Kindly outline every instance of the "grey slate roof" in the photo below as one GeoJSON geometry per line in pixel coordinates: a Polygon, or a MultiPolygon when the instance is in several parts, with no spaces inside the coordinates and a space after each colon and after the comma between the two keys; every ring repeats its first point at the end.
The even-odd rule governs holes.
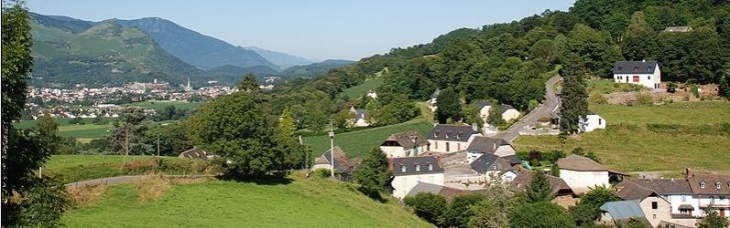
{"type": "Polygon", "coordinates": [[[355,114],[355,118],[356,120],[363,119],[367,119],[369,115],[369,113],[367,109],[355,109],[350,111],[354,114],[355,114]]]}
{"type": "MultiPolygon", "coordinates": [[[[338,172],[344,173],[348,171],[350,167],[348,162],[347,156],[339,146],[334,146],[334,154],[335,158],[334,163],[334,167],[338,172]]],[[[314,164],[331,164],[331,160],[332,155],[331,150],[327,150],[319,157],[315,160],[314,164]]]]}
{"type": "Polygon", "coordinates": [[[435,194],[439,194],[444,187],[444,186],[428,183],[423,182],[419,182],[404,196],[409,196],[413,197],[419,193],[426,192],[435,194]]]}
{"type": "Polygon", "coordinates": [[[508,161],[510,165],[521,164],[522,162],[516,154],[512,155],[511,155],[503,157],[502,158],[508,161]]]}
{"type": "Polygon", "coordinates": [[[418,132],[413,130],[398,133],[390,135],[380,146],[399,146],[408,149],[418,146],[428,145],[429,143],[424,136],[423,136],[418,132]]]}
{"type": "Polygon", "coordinates": [[[391,168],[394,176],[418,175],[423,174],[439,173],[443,173],[444,169],[440,165],[436,156],[421,156],[419,157],[407,157],[391,158],[390,161],[391,168]],[[433,168],[429,171],[429,165],[433,168]],[[405,167],[405,172],[403,172],[403,167],[405,167]],[[417,172],[417,167],[420,169],[417,172]]]}
{"type": "Polygon", "coordinates": [[[467,142],[472,134],[480,134],[480,132],[473,129],[472,126],[466,125],[455,125],[441,124],[437,124],[429,133],[427,137],[430,140],[454,141],[463,142],[467,142]]]}
{"type": "Polygon", "coordinates": [[[658,194],[653,190],[645,187],[631,180],[625,180],[615,185],[614,190],[615,194],[620,198],[624,200],[641,200],[647,197],[658,194]]]}
{"type": "Polygon", "coordinates": [[[511,109],[516,109],[510,105],[507,105],[503,104],[501,105],[500,106],[500,113],[502,114],[511,109]]]}
{"type": "Polygon", "coordinates": [[[604,203],[600,208],[601,210],[609,213],[614,220],[620,220],[634,218],[643,218],[645,217],[644,213],[639,204],[637,200],[628,200],[624,201],[615,201],[604,203]]]}
{"type": "Polygon", "coordinates": [[[482,101],[479,101],[478,105],[479,109],[481,109],[487,106],[491,106],[491,103],[490,102],[485,100],[480,100],[482,101]]]}
{"type": "MultiPolygon", "coordinates": [[[[545,175],[549,182],[552,188],[552,193],[557,196],[564,195],[574,195],[574,192],[572,190],[563,179],[550,175],[545,175]]],[[[518,191],[524,191],[528,188],[531,183],[533,176],[533,171],[524,170],[518,172],[514,180],[510,183],[510,187],[518,191]]]]}
{"type": "Polygon", "coordinates": [[[437,98],[440,93],[440,89],[438,87],[431,96],[431,98],[436,99],[437,99],[437,98]]]}
{"type": "Polygon", "coordinates": [[[491,154],[485,153],[477,159],[473,161],[470,165],[472,170],[476,171],[478,173],[483,174],[489,171],[502,171],[511,170],[512,168],[508,161],[495,155],[491,154]]]}
{"type": "Polygon", "coordinates": [[[655,192],[661,195],[687,194],[691,194],[693,193],[691,188],[689,182],[683,179],[678,179],[674,180],[670,179],[640,179],[636,180],[631,180],[632,182],[645,188],[650,189],[655,192]]]}
{"type": "Polygon", "coordinates": [[[613,70],[613,74],[653,74],[656,69],[657,61],[620,61],[614,64],[613,70]]]}
{"type": "Polygon", "coordinates": [[[468,152],[477,153],[483,153],[494,154],[495,152],[500,146],[505,145],[512,146],[507,141],[501,138],[478,136],[476,136],[467,149],[468,152]]]}

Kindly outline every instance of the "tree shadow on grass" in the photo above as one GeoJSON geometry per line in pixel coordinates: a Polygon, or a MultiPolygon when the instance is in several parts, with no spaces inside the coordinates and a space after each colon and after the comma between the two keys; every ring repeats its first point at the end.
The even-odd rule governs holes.
{"type": "Polygon", "coordinates": [[[362,187],[361,187],[357,190],[366,196],[378,202],[383,203],[387,203],[388,201],[386,198],[382,197],[381,193],[379,191],[366,188],[362,187]]]}
{"type": "Polygon", "coordinates": [[[216,177],[221,180],[232,181],[247,183],[251,183],[259,185],[287,185],[293,182],[292,179],[282,175],[266,175],[255,177],[243,177],[227,175],[220,175],[216,177]]]}

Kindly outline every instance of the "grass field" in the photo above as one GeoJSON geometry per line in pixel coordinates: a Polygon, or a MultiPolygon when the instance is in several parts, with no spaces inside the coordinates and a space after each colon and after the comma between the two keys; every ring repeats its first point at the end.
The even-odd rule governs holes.
{"type": "Polygon", "coordinates": [[[626,83],[616,83],[612,80],[606,79],[600,79],[598,80],[588,80],[588,85],[587,89],[589,93],[593,93],[608,94],[614,92],[648,91],[650,90],[639,85],[632,84],[626,83]]]}
{"type": "MultiPolygon", "coordinates": [[[[89,123],[80,125],[69,124],[66,119],[55,119],[58,124],[58,136],[67,137],[73,137],[77,139],[77,141],[84,142],[86,143],[93,139],[106,135],[111,127],[111,125],[102,125],[90,124],[90,119],[84,119],[82,120],[89,123]]],[[[28,129],[36,125],[34,120],[23,120],[13,124],[15,128],[22,129],[28,129]]]]}
{"type": "Polygon", "coordinates": [[[719,123],[730,122],[730,102],[720,101],[705,101],[703,102],[676,102],[662,105],[646,106],[597,105],[591,105],[590,109],[604,118],[608,124],[622,123],[631,124],[662,123],[665,124],[681,124],[685,125],[702,124],[715,124],[719,123]]]}
{"type": "Polygon", "coordinates": [[[109,155],[53,155],[46,163],[43,170],[44,175],[59,177],[65,183],[85,180],[124,175],[141,175],[150,173],[181,174],[199,174],[207,172],[208,165],[204,160],[173,157],[133,156],[109,155]]]}
{"type": "Polygon", "coordinates": [[[205,104],[205,102],[176,102],[156,101],[145,101],[147,102],[142,102],[132,103],[124,106],[136,106],[145,108],[149,109],[153,109],[157,111],[158,112],[162,111],[165,107],[170,106],[170,105],[175,106],[176,109],[195,109],[202,105],[203,104],[205,104]]]}
{"type": "Polygon", "coordinates": [[[568,152],[577,147],[581,147],[586,150],[595,152],[605,165],[613,169],[624,171],[674,171],[683,169],[687,167],[700,171],[730,171],[726,161],[730,161],[730,153],[726,153],[730,147],[730,136],[721,130],[720,123],[730,123],[730,102],[705,101],[703,102],[676,102],[671,104],[647,106],[592,105],[591,110],[605,118],[608,125],[607,129],[582,134],[577,138],[570,137],[563,147],[556,136],[521,136],[513,143],[518,150],[529,150],[534,149],[545,151],[557,149],[568,152]],[[679,129],[653,129],[647,124],[659,124],[679,129]]]}
{"type": "Polygon", "coordinates": [[[377,88],[381,85],[382,85],[384,81],[384,77],[376,77],[376,78],[368,80],[364,82],[360,85],[349,88],[344,90],[340,95],[341,97],[343,96],[347,96],[352,99],[360,98],[361,96],[366,94],[368,90],[373,89],[373,90],[377,88]]]}
{"type": "MultiPolygon", "coordinates": [[[[374,147],[379,146],[389,135],[396,133],[411,130],[415,130],[425,135],[433,128],[433,113],[427,107],[426,102],[417,102],[416,104],[421,110],[422,115],[404,123],[399,124],[344,133],[336,134],[334,142],[335,146],[340,146],[350,157],[355,156],[359,156],[369,151],[374,147]]],[[[328,135],[321,135],[317,136],[304,137],[304,143],[312,147],[312,157],[317,157],[330,148],[330,141],[328,135]]]]}
{"type": "Polygon", "coordinates": [[[432,226],[408,212],[395,202],[380,203],[366,197],[347,184],[314,178],[308,180],[301,177],[293,177],[289,184],[258,184],[210,180],[204,183],[182,184],[173,185],[161,198],[155,201],[140,202],[137,188],[132,184],[109,187],[100,200],[94,205],[66,212],[61,220],[67,227],[430,227],[432,226]]]}

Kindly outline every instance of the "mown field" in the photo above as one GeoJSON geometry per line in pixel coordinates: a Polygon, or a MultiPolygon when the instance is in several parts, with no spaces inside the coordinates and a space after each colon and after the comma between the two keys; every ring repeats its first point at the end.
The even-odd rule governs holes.
{"type": "Polygon", "coordinates": [[[85,180],[126,175],[141,175],[154,173],[177,174],[203,174],[212,171],[205,160],[171,157],[139,156],[107,155],[54,155],[45,163],[42,174],[50,176],[57,177],[65,183],[68,183],[85,180]]]}
{"type": "Polygon", "coordinates": [[[595,152],[605,165],[613,169],[624,171],[677,171],[688,167],[700,171],[730,171],[726,161],[730,161],[730,106],[729,102],[708,101],[704,102],[677,102],[670,104],[651,106],[592,105],[591,110],[605,118],[608,124],[607,129],[582,134],[578,137],[569,137],[563,146],[556,136],[520,136],[513,143],[518,150],[530,150],[534,149],[545,151],[554,149],[568,151],[578,147],[595,152]]]}
{"type": "Polygon", "coordinates": [[[367,91],[372,89],[374,90],[384,83],[384,77],[375,77],[377,78],[367,80],[360,85],[349,88],[344,90],[340,95],[341,96],[346,96],[352,99],[354,99],[358,98],[367,93],[367,91]]]}
{"type": "MultiPolygon", "coordinates": [[[[93,139],[101,137],[108,134],[108,130],[111,129],[111,125],[107,124],[101,125],[91,124],[90,119],[83,119],[85,124],[69,124],[67,119],[55,119],[58,124],[58,136],[67,137],[74,137],[78,141],[86,143],[93,139]]],[[[15,128],[22,129],[27,129],[31,128],[36,125],[34,120],[23,120],[13,124],[15,128]]]]}
{"type": "Polygon", "coordinates": [[[350,185],[316,178],[304,179],[301,174],[296,174],[286,183],[257,184],[211,180],[201,183],[175,184],[167,190],[156,190],[164,192],[160,199],[143,201],[139,199],[144,193],[134,184],[127,184],[105,188],[102,198],[92,205],[67,211],[62,218],[62,222],[69,227],[432,227],[428,223],[418,218],[393,201],[382,203],[367,198],[350,185]]]}
{"type": "MultiPolygon", "coordinates": [[[[340,146],[350,157],[363,155],[374,147],[379,146],[389,135],[396,133],[411,130],[415,130],[421,133],[425,136],[433,127],[433,113],[428,109],[426,102],[417,102],[416,104],[421,110],[421,116],[415,118],[407,122],[399,124],[348,132],[335,135],[334,146],[340,146]]],[[[304,137],[303,141],[312,148],[312,157],[316,157],[320,155],[330,148],[330,141],[328,135],[320,135],[316,136],[304,137]]]]}

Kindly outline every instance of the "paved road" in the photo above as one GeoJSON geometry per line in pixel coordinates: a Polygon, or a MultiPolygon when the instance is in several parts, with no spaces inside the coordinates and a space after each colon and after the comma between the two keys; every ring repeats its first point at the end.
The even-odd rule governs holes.
{"type": "MultiPolygon", "coordinates": [[[[129,183],[137,180],[141,180],[151,176],[149,175],[136,175],[134,176],[120,176],[114,177],[104,178],[89,180],[82,181],[66,184],[66,187],[85,187],[98,185],[102,184],[106,184],[111,185],[116,184],[129,183]]],[[[166,177],[211,177],[215,175],[163,175],[166,177]]]]}
{"type": "Polygon", "coordinates": [[[539,118],[545,116],[552,116],[552,112],[558,104],[558,99],[554,92],[553,88],[555,84],[562,80],[562,77],[559,75],[555,75],[548,80],[545,84],[546,93],[545,97],[545,101],[537,108],[526,115],[519,121],[511,126],[510,128],[495,135],[495,137],[500,137],[511,143],[513,140],[519,136],[519,131],[526,126],[531,125],[536,125],[539,118]]]}

